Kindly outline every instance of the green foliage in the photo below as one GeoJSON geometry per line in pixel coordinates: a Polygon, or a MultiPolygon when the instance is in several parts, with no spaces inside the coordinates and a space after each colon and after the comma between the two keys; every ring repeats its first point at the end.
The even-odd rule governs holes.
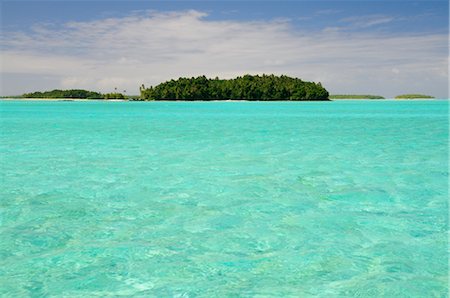
{"type": "Polygon", "coordinates": [[[134,101],[139,101],[140,99],[140,95],[128,95],[127,94],[126,99],[134,101]]]}
{"type": "Polygon", "coordinates": [[[160,84],[154,87],[146,88],[143,84],[140,88],[141,94],[141,99],[148,100],[253,100],[327,100],[329,95],[326,89],[319,83],[305,82],[297,78],[293,78],[286,76],[264,75],[260,76],[246,75],[228,80],[223,80],[216,77],[215,79],[209,79],[203,76],[188,78],[180,78],[177,80],[171,80],[160,84]]]}
{"type": "Polygon", "coordinates": [[[394,98],[399,99],[428,99],[433,98],[435,97],[427,95],[419,94],[402,94],[404,95],[399,95],[394,98]]]}
{"type": "Polygon", "coordinates": [[[103,98],[102,94],[96,92],[78,89],[66,90],[62,90],[54,89],[56,90],[41,92],[36,92],[23,94],[23,96],[21,97],[28,98],[72,98],[93,99],[99,99],[103,98]]]}
{"type": "Polygon", "coordinates": [[[107,93],[105,94],[104,95],[104,99],[108,100],[109,99],[125,99],[125,96],[123,94],[119,93],[107,93]]]}
{"type": "Polygon", "coordinates": [[[330,95],[329,98],[332,99],[384,99],[384,97],[376,95],[330,95]]]}
{"type": "Polygon", "coordinates": [[[22,95],[14,95],[12,96],[0,96],[0,98],[11,99],[20,99],[25,97],[22,95]]]}

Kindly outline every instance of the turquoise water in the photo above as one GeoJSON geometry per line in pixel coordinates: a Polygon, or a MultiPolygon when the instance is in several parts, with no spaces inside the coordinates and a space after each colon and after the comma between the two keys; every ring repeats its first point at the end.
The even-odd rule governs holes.
{"type": "Polygon", "coordinates": [[[2,101],[0,105],[1,200],[0,297],[93,297],[97,296],[176,297],[447,297],[448,163],[448,101],[362,101],[279,103],[233,102],[35,102],[2,101]]]}

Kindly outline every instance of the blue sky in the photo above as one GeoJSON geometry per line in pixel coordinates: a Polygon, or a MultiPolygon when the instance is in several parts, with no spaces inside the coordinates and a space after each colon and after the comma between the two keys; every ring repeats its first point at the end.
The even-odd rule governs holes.
{"type": "Polygon", "coordinates": [[[448,1],[379,1],[371,0],[349,1],[105,1],[2,1],[2,37],[0,41],[3,54],[2,81],[2,95],[57,88],[86,88],[105,92],[117,87],[137,94],[139,84],[153,85],[175,77],[205,74],[209,76],[230,77],[245,73],[283,73],[307,80],[320,81],[333,93],[374,93],[390,97],[403,92],[424,92],[440,97],[448,97],[448,1]]]}
{"type": "Polygon", "coordinates": [[[2,23],[5,30],[12,29],[21,29],[26,30],[35,23],[62,23],[68,20],[87,21],[111,17],[122,17],[134,12],[143,10],[176,11],[193,9],[206,12],[211,20],[229,19],[245,21],[250,20],[269,20],[277,18],[290,18],[295,23],[313,30],[319,30],[325,27],[339,25],[344,18],[369,15],[381,15],[394,17],[396,20],[375,30],[383,30],[400,33],[405,32],[425,32],[448,31],[448,1],[378,1],[370,0],[348,1],[226,1],[95,1],[16,1],[2,1],[2,23]]]}

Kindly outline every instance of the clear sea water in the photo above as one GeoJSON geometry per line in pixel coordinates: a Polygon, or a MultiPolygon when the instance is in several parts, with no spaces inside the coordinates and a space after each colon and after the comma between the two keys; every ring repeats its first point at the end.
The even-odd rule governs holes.
{"type": "Polygon", "coordinates": [[[1,187],[0,296],[5,297],[312,297],[448,297],[448,101],[362,101],[257,103],[253,102],[72,102],[2,101],[0,127],[1,187]]]}

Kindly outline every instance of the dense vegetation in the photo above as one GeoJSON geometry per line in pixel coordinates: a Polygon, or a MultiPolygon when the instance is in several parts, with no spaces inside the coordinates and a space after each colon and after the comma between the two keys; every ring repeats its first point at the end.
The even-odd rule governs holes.
{"type": "Polygon", "coordinates": [[[123,94],[119,93],[107,93],[105,94],[104,95],[104,99],[125,99],[125,96],[123,94]]]}
{"type": "Polygon", "coordinates": [[[22,95],[14,95],[12,96],[0,96],[0,98],[9,99],[21,99],[25,97],[22,95]]]}
{"type": "Polygon", "coordinates": [[[330,95],[329,98],[332,99],[384,99],[384,97],[376,95],[330,95]]]}
{"type": "Polygon", "coordinates": [[[78,89],[66,90],[62,90],[54,89],[56,90],[41,92],[36,92],[23,94],[24,99],[25,98],[71,98],[92,99],[101,99],[104,97],[101,93],[90,91],[78,89]]]}
{"type": "Polygon", "coordinates": [[[433,98],[435,97],[427,95],[419,94],[402,94],[404,95],[399,95],[394,98],[399,99],[426,99],[433,98]]]}
{"type": "Polygon", "coordinates": [[[213,79],[209,79],[203,76],[188,78],[180,78],[177,80],[171,80],[160,84],[154,87],[146,88],[143,84],[141,87],[141,99],[148,100],[253,100],[327,100],[329,95],[326,89],[322,87],[320,83],[306,82],[299,79],[286,76],[264,75],[260,76],[245,75],[234,79],[226,80],[217,78],[213,79]]]}

